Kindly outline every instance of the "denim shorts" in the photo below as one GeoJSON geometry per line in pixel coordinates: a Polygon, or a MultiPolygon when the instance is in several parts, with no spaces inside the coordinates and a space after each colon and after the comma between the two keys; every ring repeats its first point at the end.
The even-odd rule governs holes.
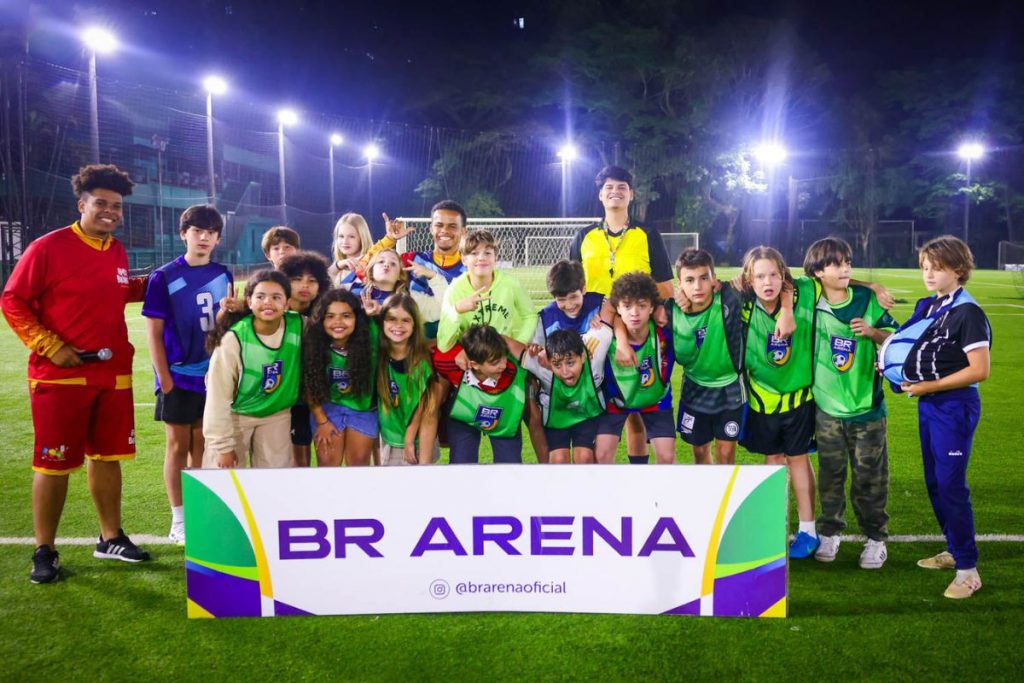
{"type": "MultiPolygon", "coordinates": [[[[352,429],[372,438],[377,438],[379,434],[378,412],[374,410],[366,411],[358,411],[345,406],[327,402],[321,406],[326,415],[336,428],[340,432],[347,428],[352,429]]],[[[317,428],[315,418],[311,418],[311,426],[314,434],[317,428]]]]}

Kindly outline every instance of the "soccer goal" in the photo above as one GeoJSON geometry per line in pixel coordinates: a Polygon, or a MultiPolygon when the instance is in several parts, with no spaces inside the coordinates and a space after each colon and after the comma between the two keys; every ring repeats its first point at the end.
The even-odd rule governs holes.
{"type": "Polygon", "coordinates": [[[1002,270],[1019,272],[1024,271],[1024,242],[1000,241],[998,245],[998,269],[1002,270]]]}

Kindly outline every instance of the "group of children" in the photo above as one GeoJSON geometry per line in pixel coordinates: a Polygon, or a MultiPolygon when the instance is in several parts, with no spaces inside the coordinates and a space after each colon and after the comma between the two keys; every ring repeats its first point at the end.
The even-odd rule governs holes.
{"type": "MultiPolygon", "coordinates": [[[[153,273],[144,307],[157,386],[156,417],[167,425],[166,482],[172,509],[171,538],[184,539],[179,471],[185,467],[308,466],[312,442],[318,466],[428,464],[439,460],[438,438],[450,446],[450,463],[478,463],[481,435],[489,436],[495,463],[522,463],[521,423],[526,423],[539,462],[612,463],[628,416],[639,415],[658,463],[676,463],[676,433],[692,447],[695,463],[733,464],[737,444],[789,469],[800,522],[789,557],[834,561],[844,523],[846,469],[852,471],[851,503],[866,540],[859,566],[878,569],[886,562],[888,466],[883,378],[876,370],[877,350],[899,326],[885,310],[892,302],[884,288],[851,280],[851,247],[835,237],[817,241],[806,252],[803,276],[793,278],[778,250],[760,246],[747,252],[740,277],[719,283],[710,253],[688,248],[676,260],[677,294],[664,301],[652,276],[636,271],[614,279],[609,298],[587,292],[583,266],[571,260],[553,264],[546,281],[553,300],[538,313],[514,274],[498,268],[499,245],[489,230],[466,231],[465,211],[448,200],[431,210],[432,251],[397,253],[394,246],[411,230],[385,216],[388,235],[374,246],[364,218],[346,213],[334,229],[334,263],[300,249],[298,234],[282,226],[267,231],[262,246],[273,267],[250,276],[243,297],[235,298],[230,272],[209,260],[224,224],[213,207],[192,207],[182,215],[180,231],[187,253],[153,273]],[[684,370],[677,413],[673,415],[672,370],[677,363],[684,370]],[[809,456],[816,442],[819,463],[817,487],[809,456]],[[815,490],[822,510],[815,521],[815,490]]],[[[948,597],[967,597],[979,587],[965,469],[978,412],[975,384],[987,371],[989,330],[981,310],[960,287],[974,266],[965,245],[945,236],[920,251],[926,286],[939,295],[921,301],[910,322],[918,324],[918,337],[886,345],[912,355],[895,387],[921,400],[921,431],[929,493],[950,551],[922,561],[922,566],[959,569],[948,597]],[[965,405],[969,419],[955,435],[948,416],[965,405]]]]}

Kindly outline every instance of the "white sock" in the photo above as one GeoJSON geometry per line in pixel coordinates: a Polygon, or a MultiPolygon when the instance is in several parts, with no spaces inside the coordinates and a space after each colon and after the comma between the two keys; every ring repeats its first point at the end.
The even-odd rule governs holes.
{"type": "Polygon", "coordinates": [[[180,524],[184,522],[184,511],[183,506],[171,506],[172,518],[172,524],[180,524]]]}
{"type": "Polygon", "coordinates": [[[956,581],[961,582],[969,578],[976,578],[980,579],[978,572],[976,567],[974,568],[966,569],[962,570],[958,569],[956,575],[956,581]]]}
{"type": "Polygon", "coordinates": [[[815,528],[815,521],[799,521],[798,532],[804,532],[816,538],[818,535],[815,528]]]}

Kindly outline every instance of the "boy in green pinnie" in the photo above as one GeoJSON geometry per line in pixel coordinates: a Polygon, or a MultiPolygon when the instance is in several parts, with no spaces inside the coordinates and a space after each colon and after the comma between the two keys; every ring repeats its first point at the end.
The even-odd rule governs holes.
{"type": "Polygon", "coordinates": [[[878,301],[873,291],[865,286],[850,283],[852,250],[846,242],[837,238],[826,238],[812,244],[805,255],[804,272],[821,284],[821,297],[817,300],[815,322],[815,368],[813,388],[816,405],[815,422],[819,464],[818,487],[821,510],[816,523],[821,542],[814,556],[819,561],[832,563],[838,551],[841,533],[845,527],[845,486],[848,462],[852,475],[850,498],[861,529],[868,539],[860,556],[859,566],[866,569],[880,569],[886,561],[888,473],[886,434],[886,414],[881,376],[874,370],[877,348],[898,326],[878,301]]]}

